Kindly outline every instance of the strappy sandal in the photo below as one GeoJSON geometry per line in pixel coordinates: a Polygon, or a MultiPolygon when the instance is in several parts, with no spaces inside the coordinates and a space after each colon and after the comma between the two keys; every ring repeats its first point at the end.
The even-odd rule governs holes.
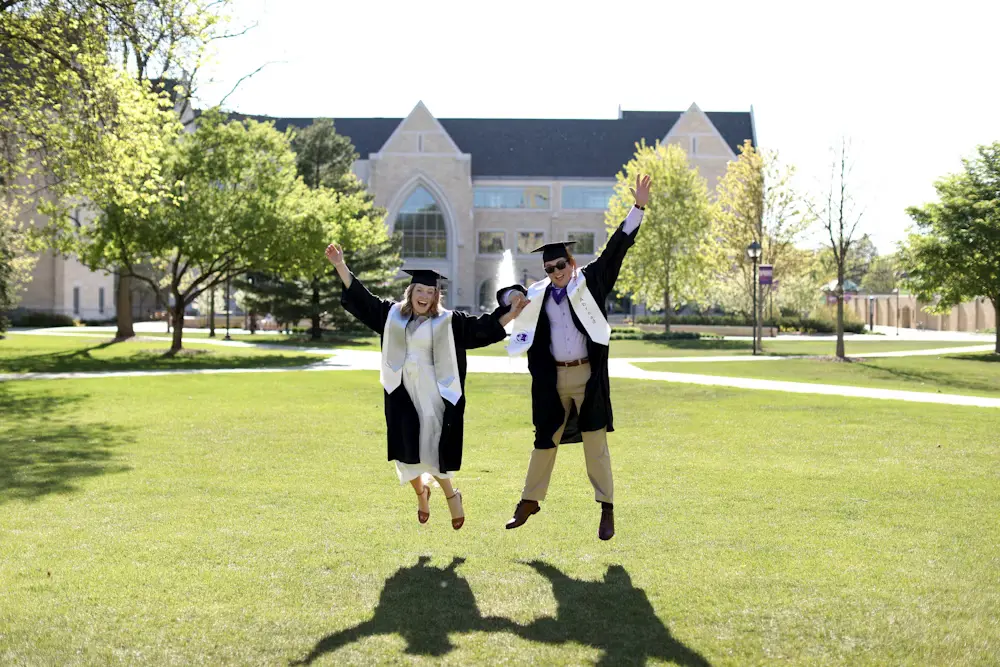
{"type": "MultiPolygon", "coordinates": [[[[419,523],[424,524],[428,522],[430,514],[429,511],[425,512],[418,509],[417,514],[419,523]]],[[[429,509],[429,500],[431,492],[430,486],[425,484],[423,487],[424,491],[418,492],[416,496],[421,497],[426,495],[426,499],[429,509]],[[426,491],[426,494],[423,492],[426,491]]]]}
{"type": "Polygon", "coordinates": [[[465,519],[461,492],[457,490],[452,496],[446,496],[451,514],[452,514],[452,526],[454,530],[459,530],[464,524],[465,519]],[[455,517],[456,513],[460,513],[460,516],[455,517]],[[457,498],[457,502],[452,501],[457,498]]]}

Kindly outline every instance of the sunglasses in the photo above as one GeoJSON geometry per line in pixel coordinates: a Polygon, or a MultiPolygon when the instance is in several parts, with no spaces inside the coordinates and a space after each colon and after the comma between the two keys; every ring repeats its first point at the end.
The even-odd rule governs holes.
{"type": "Polygon", "coordinates": [[[544,266],[544,269],[547,274],[551,274],[558,270],[564,270],[568,265],[568,261],[561,259],[553,265],[544,266]]]}

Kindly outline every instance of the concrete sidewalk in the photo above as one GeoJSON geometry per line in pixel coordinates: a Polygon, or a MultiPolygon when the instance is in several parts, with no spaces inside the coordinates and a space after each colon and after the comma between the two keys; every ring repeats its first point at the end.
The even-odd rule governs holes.
{"type": "MultiPolygon", "coordinates": [[[[737,389],[837,396],[883,400],[897,400],[910,402],[991,408],[1000,408],[1000,398],[995,398],[834,385],[815,384],[783,381],[651,371],[639,369],[628,359],[610,359],[609,364],[610,377],[732,388],[737,389]]],[[[375,351],[351,351],[339,350],[327,359],[307,366],[269,369],[208,369],[72,373],[1,374],[0,381],[15,381],[185,375],[197,375],[247,373],[276,373],[298,371],[379,370],[382,355],[375,351]]],[[[524,356],[512,359],[507,357],[468,356],[468,372],[474,373],[527,374],[527,363],[524,356]]]]}

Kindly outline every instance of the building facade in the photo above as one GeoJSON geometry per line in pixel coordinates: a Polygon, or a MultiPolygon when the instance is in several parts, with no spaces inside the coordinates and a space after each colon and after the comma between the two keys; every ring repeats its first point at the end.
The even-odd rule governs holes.
{"type": "MultiPolygon", "coordinates": [[[[616,119],[436,119],[422,102],[417,104],[406,118],[334,118],[337,132],[350,138],[360,157],[352,168],[387,213],[386,225],[402,234],[404,263],[409,267],[432,268],[447,276],[446,301],[449,307],[475,313],[492,306],[496,288],[495,279],[504,250],[512,250],[516,278],[525,283],[543,278],[541,258],[529,252],[545,242],[576,240],[574,252],[582,263],[590,261],[606,242],[605,213],[618,172],[632,158],[637,141],[673,143],[682,147],[713,189],[745,140],[757,145],[752,112],[704,112],[694,104],[685,112],[622,111],[616,119]]],[[[41,257],[21,308],[64,313],[84,320],[115,317],[114,277],[92,273],[73,259],[49,255],[41,257]]],[[[274,122],[277,129],[309,126],[314,118],[252,118],[274,122]]],[[[155,301],[133,293],[133,313],[139,318],[150,316],[155,301]]]]}
{"type": "MultiPolygon", "coordinates": [[[[576,240],[575,253],[583,263],[590,261],[607,240],[604,217],[618,171],[632,158],[637,141],[674,143],[682,147],[713,189],[744,141],[756,142],[752,112],[703,112],[694,104],[685,112],[620,112],[618,119],[438,119],[420,102],[405,119],[355,118],[333,119],[338,133],[350,137],[360,157],[353,169],[386,212],[389,230],[402,232],[404,262],[408,267],[431,268],[448,277],[446,301],[450,307],[475,313],[492,306],[496,287],[495,278],[504,250],[512,250],[516,279],[526,282],[542,279],[541,258],[529,252],[545,242],[576,240]]],[[[309,126],[314,119],[257,119],[273,120],[278,129],[309,126]]]]}
{"type": "Polygon", "coordinates": [[[879,326],[922,329],[935,331],[980,332],[997,328],[997,313],[990,299],[982,297],[954,306],[947,313],[933,314],[924,309],[930,305],[917,300],[915,296],[906,294],[899,295],[889,294],[872,295],[860,293],[845,302],[845,308],[853,313],[856,319],[879,326]]]}

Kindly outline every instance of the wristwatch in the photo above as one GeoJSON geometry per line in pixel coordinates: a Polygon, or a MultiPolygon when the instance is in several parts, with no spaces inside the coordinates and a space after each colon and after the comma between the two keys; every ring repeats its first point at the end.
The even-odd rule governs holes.
{"type": "Polygon", "coordinates": [[[635,205],[634,203],[635,208],[636,208],[643,211],[645,210],[645,206],[641,206],[636,203],[635,205]]]}

